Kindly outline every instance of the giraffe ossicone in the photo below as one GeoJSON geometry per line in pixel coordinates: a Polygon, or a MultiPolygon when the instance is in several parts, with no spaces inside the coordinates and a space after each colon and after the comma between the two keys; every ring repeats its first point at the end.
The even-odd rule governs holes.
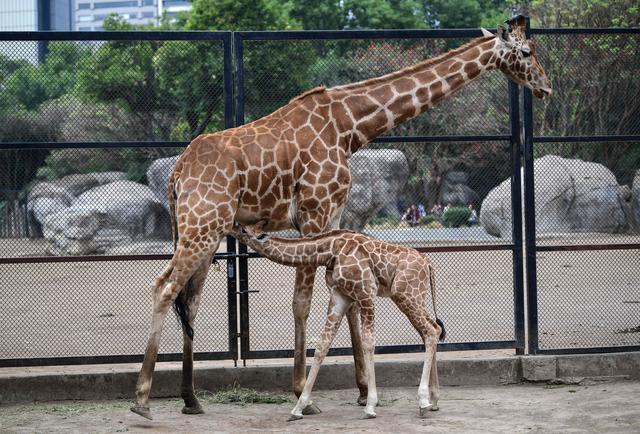
{"type": "Polygon", "coordinates": [[[377,297],[389,297],[407,317],[422,339],[425,346],[425,356],[418,394],[419,414],[424,418],[427,410],[438,410],[439,388],[436,358],[437,341],[444,338],[444,326],[437,316],[435,278],[432,264],[428,257],[411,248],[387,243],[365,235],[345,230],[336,230],[317,236],[291,239],[258,235],[250,230],[233,228],[231,235],[267,258],[280,264],[292,266],[309,265],[326,267],[325,279],[331,293],[326,322],[315,349],[314,359],[307,381],[295,407],[290,414],[289,421],[301,419],[305,408],[311,403],[311,392],[321,365],[336,335],[345,313],[351,305],[357,306],[360,313],[368,388],[365,417],[376,418],[375,408],[378,402],[375,378],[374,359],[375,334],[374,330],[375,304],[377,297]],[[430,287],[434,318],[427,311],[428,291],[430,287]]]}
{"type": "MultiPolygon", "coordinates": [[[[526,38],[524,18],[519,17],[511,21],[511,32],[499,29],[497,35],[483,35],[462,46],[413,66],[379,77],[331,88],[316,88],[303,94],[269,115],[242,126],[199,136],[192,141],[178,160],[169,180],[168,193],[174,240],[174,255],[154,286],[152,324],[136,388],[136,405],[131,409],[149,418],[149,396],[164,320],[169,309],[178,300],[183,324],[193,325],[201,299],[203,286],[213,257],[223,237],[230,232],[235,221],[246,226],[265,221],[264,231],[295,228],[304,236],[319,234],[338,227],[351,183],[348,160],[351,155],[371,140],[432,107],[490,70],[497,69],[516,82],[530,88],[540,99],[551,94],[551,84],[537,60],[534,43],[526,38]]],[[[300,397],[306,382],[306,324],[309,313],[316,267],[312,264],[297,267],[293,303],[295,339],[293,390],[300,397]]],[[[193,391],[193,341],[186,331],[183,335],[183,365],[181,394],[185,404],[183,412],[191,414],[203,411],[193,391]]],[[[359,403],[368,396],[365,361],[357,309],[352,307],[346,312],[352,339],[357,384],[360,391],[359,403]]]]}

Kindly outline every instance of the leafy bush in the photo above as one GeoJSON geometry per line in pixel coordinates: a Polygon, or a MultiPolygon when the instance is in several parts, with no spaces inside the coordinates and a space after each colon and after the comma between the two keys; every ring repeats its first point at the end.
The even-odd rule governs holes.
{"type": "Polygon", "coordinates": [[[440,217],[434,214],[429,214],[420,218],[420,224],[423,225],[428,225],[434,222],[440,222],[440,217]]]}
{"type": "Polygon", "coordinates": [[[443,224],[447,227],[460,227],[467,224],[469,218],[471,214],[471,210],[466,207],[451,207],[445,212],[442,220],[443,224]]]}
{"type": "Polygon", "coordinates": [[[382,226],[395,227],[399,225],[401,220],[398,216],[376,216],[369,219],[367,223],[372,226],[382,226]]]}

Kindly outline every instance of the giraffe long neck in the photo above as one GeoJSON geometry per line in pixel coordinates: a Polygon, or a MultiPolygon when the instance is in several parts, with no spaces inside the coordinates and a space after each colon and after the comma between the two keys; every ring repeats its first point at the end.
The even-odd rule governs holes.
{"type": "Polygon", "coordinates": [[[467,44],[436,57],[396,72],[357,83],[335,87],[327,90],[342,102],[342,107],[331,106],[342,127],[340,133],[350,153],[355,152],[358,148],[402,123],[424,112],[496,66],[494,52],[497,41],[491,35],[474,39],[467,44]]]}
{"type": "Polygon", "coordinates": [[[254,237],[245,233],[232,230],[231,234],[241,242],[253,249],[260,254],[275,262],[283,265],[294,266],[304,265],[325,266],[333,258],[332,248],[335,238],[335,234],[331,233],[320,236],[301,238],[287,238],[273,237],[266,235],[260,238],[254,237]]]}

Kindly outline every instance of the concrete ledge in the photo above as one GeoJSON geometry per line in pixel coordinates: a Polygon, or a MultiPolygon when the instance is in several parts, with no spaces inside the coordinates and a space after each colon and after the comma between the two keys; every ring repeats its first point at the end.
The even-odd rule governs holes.
{"type": "MultiPolygon", "coordinates": [[[[447,386],[470,385],[497,385],[517,383],[521,381],[549,381],[557,378],[582,377],[624,376],[631,379],[640,380],[640,352],[590,355],[543,356],[518,356],[488,359],[462,359],[440,360],[438,364],[440,384],[447,386]]],[[[66,400],[133,399],[139,364],[125,367],[103,367],[99,370],[77,367],[70,373],[55,367],[30,372],[13,369],[7,370],[0,369],[0,404],[39,401],[66,400]]],[[[253,389],[291,391],[292,363],[284,365],[269,364],[247,367],[196,367],[196,384],[199,389],[218,390],[235,384],[253,389]]],[[[378,386],[418,387],[423,365],[420,360],[395,360],[376,362],[376,377],[378,386]]],[[[353,363],[347,362],[332,362],[329,358],[320,371],[315,389],[338,389],[355,387],[353,363]]],[[[165,368],[160,363],[155,372],[151,397],[179,397],[180,367],[177,363],[165,368]]]]}

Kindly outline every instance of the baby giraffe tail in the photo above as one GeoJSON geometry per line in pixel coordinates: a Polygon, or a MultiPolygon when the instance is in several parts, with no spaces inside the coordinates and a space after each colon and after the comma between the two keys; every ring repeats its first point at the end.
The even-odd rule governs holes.
{"type": "Polygon", "coordinates": [[[433,306],[434,314],[436,317],[436,322],[441,329],[441,332],[439,338],[440,341],[444,341],[446,337],[446,333],[445,328],[443,321],[438,318],[436,311],[436,299],[435,278],[433,265],[429,262],[428,270],[429,270],[430,287],[431,287],[433,306]]]}

